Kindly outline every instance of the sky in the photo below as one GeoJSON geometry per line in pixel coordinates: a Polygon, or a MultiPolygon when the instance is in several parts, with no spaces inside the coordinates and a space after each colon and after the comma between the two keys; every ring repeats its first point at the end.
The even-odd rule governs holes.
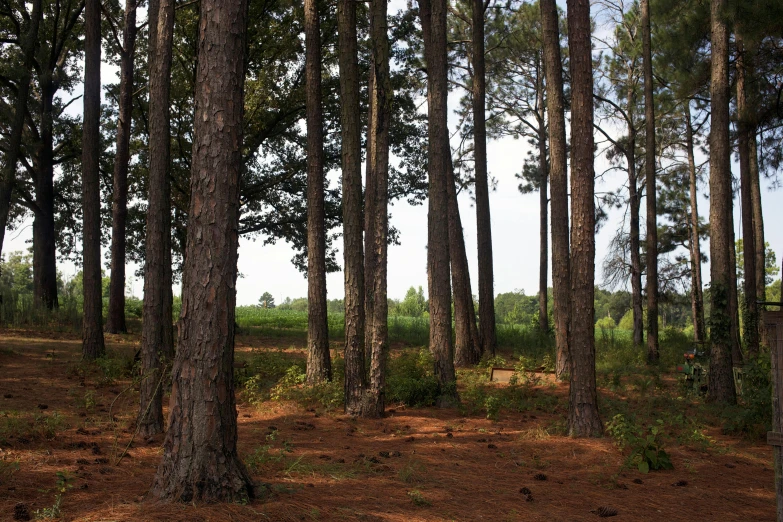
{"type": "MultiPolygon", "coordinates": [[[[515,174],[520,172],[530,146],[526,140],[507,138],[487,142],[489,175],[496,180],[496,189],[490,195],[495,285],[495,294],[523,290],[528,296],[537,293],[539,272],[539,193],[521,195],[515,174]]],[[[237,292],[237,305],[255,305],[263,292],[270,292],[278,303],[288,297],[293,298],[307,296],[307,281],[291,262],[295,252],[287,242],[279,241],[273,245],[263,245],[263,237],[255,241],[240,237],[237,292]]],[[[389,247],[388,297],[399,299],[404,296],[408,288],[422,286],[426,296],[427,205],[413,206],[404,201],[398,201],[389,209],[392,215],[390,224],[399,229],[401,245],[389,247]]],[[[777,225],[783,222],[783,194],[768,189],[770,182],[761,181],[766,240],[777,254],[779,263],[783,255],[783,229],[777,225]]],[[[476,230],[476,210],[469,194],[463,192],[459,199],[473,292],[478,293],[476,230]]],[[[623,210],[609,211],[609,219],[596,236],[596,283],[602,282],[601,266],[611,240],[623,217],[623,210]]],[[[29,248],[32,238],[32,220],[6,236],[5,253],[29,248]]],[[[326,275],[328,299],[341,299],[344,295],[342,271],[326,275]]],[[[596,183],[596,191],[614,190],[622,185],[625,173],[609,175],[596,183]]],[[[142,297],[143,282],[132,276],[138,267],[130,263],[128,267],[128,294],[142,297]]],[[[703,197],[708,187],[704,183],[700,188],[699,213],[707,221],[710,203],[703,197]]],[[[58,262],[58,268],[66,279],[72,277],[78,269],[71,261],[58,262]]],[[[116,81],[117,69],[104,62],[101,73],[105,83],[116,81]]],[[[735,227],[737,238],[741,236],[739,200],[735,199],[735,227]]],[[[596,172],[602,172],[607,164],[602,154],[596,157],[596,172]]],[[[405,6],[401,0],[393,0],[390,4],[390,13],[405,6]]],[[[460,93],[452,93],[449,102],[450,108],[456,107],[460,93]]],[[[335,244],[339,251],[336,259],[342,261],[341,242],[339,237],[335,244]]],[[[709,268],[707,264],[702,268],[706,284],[709,280],[709,268]]],[[[81,114],[80,101],[71,107],[75,114],[81,114]]],[[[104,264],[108,275],[108,254],[104,248],[104,264]]],[[[709,252],[709,242],[702,242],[703,251],[709,252]]],[[[452,132],[457,117],[450,114],[452,132]]],[[[733,160],[733,171],[738,174],[738,164],[733,160]]],[[[641,216],[645,215],[643,199],[641,216]]],[[[548,271],[551,287],[551,267],[548,271]]]]}

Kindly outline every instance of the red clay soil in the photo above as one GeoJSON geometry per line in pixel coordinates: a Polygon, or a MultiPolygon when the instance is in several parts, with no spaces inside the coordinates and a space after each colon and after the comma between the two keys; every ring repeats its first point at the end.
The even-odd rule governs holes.
{"type": "MultiPolygon", "coordinates": [[[[622,468],[626,457],[609,439],[579,440],[548,434],[546,428],[564,417],[562,413],[548,414],[536,411],[502,416],[496,423],[477,416],[462,416],[455,410],[392,408],[383,420],[362,420],[305,409],[290,403],[269,402],[257,407],[239,401],[239,451],[244,458],[269,443],[268,455],[279,459],[264,464],[255,479],[266,484],[267,498],[244,505],[203,505],[163,504],[146,496],[160,457],[160,440],[135,440],[117,465],[117,458],[131,440],[138,396],[125,381],[99,387],[93,377],[83,378],[77,370],[81,343],[75,335],[41,338],[43,334],[8,330],[0,335],[0,436],[4,421],[21,416],[28,423],[46,424],[56,412],[63,418],[55,434],[14,432],[0,443],[0,472],[18,461],[19,470],[0,475],[0,520],[13,520],[16,506],[23,503],[30,515],[55,503],[57,471],[66,471],[70,479],[61,504],[61,520],[98,521],[224,521],[351,520],[374,521],[461,520],[598,520],[601,506],[618,511],[613,520],[775,520],[774,478],[769,447],[711,433],[715,446],[706,452],[675,445],[669,448],[675,469],[644,474],[622,468]],[[90,396],[95,406],[86,409],[84,398],[90,396]],[[273,441],[266,436],[276,431],[273,441]]],[[[133,354],[138,338],[107,336],[109,349],[133,354]]],[[[271,342],[243,338],[244,347],[274,346],[271,342]]],[[[540,393],[564,394],[566,387],[547,387],[540,393]]]]}

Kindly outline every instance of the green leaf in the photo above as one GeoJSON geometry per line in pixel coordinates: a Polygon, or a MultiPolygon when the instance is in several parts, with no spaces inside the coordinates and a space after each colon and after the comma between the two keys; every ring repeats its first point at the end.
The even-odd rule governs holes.
{"type": "Polygon", "coordinates": [[[643,461],[639,463],[638,468],[641,473],[647,474],[649,471],[649,464],[645,461],[643,461]]]}

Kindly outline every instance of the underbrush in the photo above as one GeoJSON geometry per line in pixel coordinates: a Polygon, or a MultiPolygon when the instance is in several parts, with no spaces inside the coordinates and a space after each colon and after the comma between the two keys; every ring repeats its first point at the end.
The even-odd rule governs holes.
{"type": "Polygon", "coordinates": [[[42,412],[33,414],[5,411],[0,413],[0,445],[7,445],[14,442],[23,444],[38,440],[54,440],[59,433],[69,428],[66,419],[59,412],[46,413],[42,412]]]}

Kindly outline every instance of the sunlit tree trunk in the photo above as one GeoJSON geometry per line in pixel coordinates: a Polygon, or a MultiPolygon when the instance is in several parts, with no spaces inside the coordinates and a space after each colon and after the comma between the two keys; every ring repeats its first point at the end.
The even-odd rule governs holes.
{"type": "Polygon", "coordinates": [[[164,500],[187,502],[246,502],[254,493],[251,479],[237,453],[237,419],[233,373],[239,209],[239,181],[242,164],[243,99],[246,2],[221,2],[217,0],[202,0],[199,26],[190,204],[178,349],[173,369],[169,424],[163,447],[163,454],[151,491],[153,495],[164,500]]]}
{"type": "Polygon", "coordinates": [[[324,199],[323,142],[323,125],[321,93],[321,43],[319,14],[316,0],[305,0],[306,91],[307,159],[307,220],[308,264],[308,345],[307,382],[313,384],[331,379],[331,364],[329,348],[327,310],[325,216],[324,199]]]}
{"type": "Polygon", "coordinates": [[[338,0],[337,12],[338,20],[338,44],[341,102],[343,221],[345,302],[345,412],[354,415],[361,414],[364,406],[365,379],[364,322],[364,266],[362,239],[363,230],[359,104],[359,85],[356,22],[356,3],[350,0],[338,0]]]}
{"type": "Polygon", "coordinates": [[[570,302],[570,268],[567,159],[562,67],[559,32],[559,19],[555,0],[541,0],[540,4],[542,20],[546,86],[547,111],[549,120],[550,170],[552,253],[553,306],[556,346],[556,377],[562,381],[570,373],[569,344],[570,302]]]}
{"type": "Polygon", "coordinates": [[[691,122],[690,106],[688,102],[685,107],[686,129],[686,147],[688,162],[690,202],[690,224],[691,286],[692,313],[694,328],[694,340],[698,342],[706,342],[706,332],[704,312],[703,290],[699,226],[697,177],[694,153],[693,130],[691,122]]]}
{"type": "Polygon", "coordinates": [[[569,46],[572,84],[571,127],[571,191],[572,211],[571,244],[571,340],[570,348],[571,365],[568,431],[572,437],[600,436],[604,430],[598,413],[595,368],[594,304],[595,258],[595,232],[593,107],[593,89],[590,6],[589,0],[567,0],[569,46]]]}

